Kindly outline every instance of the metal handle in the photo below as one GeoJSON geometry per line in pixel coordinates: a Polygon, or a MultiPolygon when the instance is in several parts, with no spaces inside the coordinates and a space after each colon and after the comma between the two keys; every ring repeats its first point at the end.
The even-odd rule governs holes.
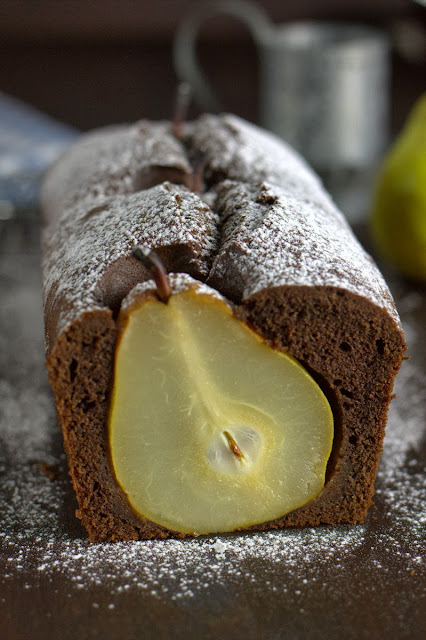
{"type": "Polygon", "coordinates": [[[192,12],[186,16],[179,26],[174,39],[173,52],[175,67],[179,80],[190,84],[194,97],[204,109],[214,113],[221,112],[222,108],[198,62],[196,55],[196,40],[202,23],[216,14],[225,14],[234,16],[243,22],[249,29],[256,43],[263,41],[267,32],[272,28],[268,17],[262,8],[253,3],[246,0],[222,0],[217,2],[203,4],[198,10],[192,12]]]}

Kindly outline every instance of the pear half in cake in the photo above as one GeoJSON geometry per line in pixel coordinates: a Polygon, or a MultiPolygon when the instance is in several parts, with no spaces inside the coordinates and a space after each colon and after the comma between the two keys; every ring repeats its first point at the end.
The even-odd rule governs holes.
{"type": "Polygon", "coordinates": [[[218,293],[186,276],[184,286],[171,294],[176,277],[172,276],[170,296],[165,300],[132,291],[129,304],[124,303],[118,321],[119,337],[116,349],[113,392],[109,420],[110,450],[115,475],[131,506],[139,515],[176,532],[201,534],[230,531],[275,519],[309,502],[319,494],[324,486],[326,468],[333,442],[333,415],[325,395],[307,371],[290,355],[273,349],[232,313],[232,309],[218,293]]]}

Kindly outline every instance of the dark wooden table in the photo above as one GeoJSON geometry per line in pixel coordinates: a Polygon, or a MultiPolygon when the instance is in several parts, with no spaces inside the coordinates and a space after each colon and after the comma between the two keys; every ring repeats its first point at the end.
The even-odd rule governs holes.
{"type": "Polygon", "coordinates": [[[393,276],[390,283],[403,321],[411,359],[403,364],[396,386],[397,397],[392,404],[374,502],[365,525],[330,527],[241,536],[215,536],[196,540],[93,545],[85,542],[85,534],[74,517],[75,501],[70,486],[52,399],[43,366],[43,339],[37,221],[20,225],[9,220],[0,229],[0,637],[9,639],[170,638],[362,639],[418,639],[426,637],[425,507],[426,417],[426,292],[393,276]]]}

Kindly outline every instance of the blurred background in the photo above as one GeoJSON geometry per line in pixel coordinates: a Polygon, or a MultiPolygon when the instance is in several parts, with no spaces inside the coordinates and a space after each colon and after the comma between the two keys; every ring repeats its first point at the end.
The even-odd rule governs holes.
{"type": "MultiPolygon", "coordinates": [[[[202,3],[197,0],[0,0],[0,90],[34,106],[53,117],[81,129],[87,129],[110,122],[135,120],[142,117],[155,118],[169,117],[173,109],[176,81],[172,60],[172,43],[175,30],[185,15],[202,3]]],[[[295,2],[283,2],[279,0],[261,0],[257,3],[262,6],[274,23],[302,20],[341,20],[372,25],[383,29],[390,35],[392,44],[392,77],[391,130],[396,131],[401,127],[411,105],[424,88],[426,75],[424,7],[409,0],[301,0],[295,2]]],[[[227,109],[255,122],[259,120],[258,101],[258,60],[254,43],[247,28],[232,17],[214,17],[204,23],[200,33],[198,48],[201,62],[216,92],[227,109]]]]}
{"type": "MultiPolygon", "coordinates": [[[[173,114],[178,83],[173,56],[173,41],[179,26],[207,4],[199,0],[0,0],[0,222],[14,217],[14,210],[35,209],[42,174],[46,167],[79,131],[115,122],[169,118],[173,114]]],[[[263,52],[247,26],[234,16],[217,15],[204,17],[196,39],[196,54],[214,95],[224,108],[254,122],[269,126],[296,146],[320,174],[330,192],[352,223],[366,218],[373,182],[386,147],[400,130],[413,104],[425,88],[426,66],[426,10],[423,0],[301,0],[294,2],[259,0],[256,4],[273,25],[287,25],[296,21],[326,22],[373,27],[388,41],[382,81],[368,70],[376,64],[379,75],[381,62],[368,57],[358,41],[356,52],[346,52],[343,59],[330,58],[326,71],[308,45],[308,59],[295,66],[291,61],[282,69],[281,98],[286,91],[300,93],[288,112],[281,107],[279,91],[269,99],[286,130],[271,125],[261,114],[262,83],[268,63],[270,71],[280,73],[281,61],[289,58],[275,56],[273,64],[267,62],[266,43],[263,52]],[[299,117],[304,93],[308,96],[308,115],[299,127],[302,138],[290,136],[296,129],[290,116],[299,117]],[[320,95],[315,85],[328,89],[321,113],[313,99],[320,95]],[[310,147],[315,146],[328,156],[324,162],[316,162],[317,155],[310,147]],[[359,156],[355,163],[349,159],[352,152],[359,156]]],[[[204,108],[194,99],[188,117],[196,116],[204,108]]],[[[277,84],[275,79],[269,84],[274,88],[277,84]]]]}

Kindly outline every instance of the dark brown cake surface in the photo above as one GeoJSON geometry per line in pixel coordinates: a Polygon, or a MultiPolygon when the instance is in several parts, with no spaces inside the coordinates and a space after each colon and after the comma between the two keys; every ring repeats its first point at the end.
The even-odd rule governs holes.
{"type": "MultiPolygon", "coordinates": [[[[124,298],[150,276],[131,255],[133,245],[140,243],[157,249],[169,272],[190,274],[170,278],[175,287],[205,280],[214,296],[216,291],[234,305],[234,313],[274,348],[289,352],[301,362],[321,386],[334,412],[335,436],[324,489],[317,499],[280,519],[254,528],[362,521],[370,504],[393,384],[405,347],[395,306],[383,278],[309,168],[299,156],[274,137],[232,116],[205,116],[187,127],[184,142],[173,139],[166,124],[145,123],[92,134],[76,144],[51,170],[44,185],[43,199],[46,216],[43,265],[48,368],[79,506],[79,514],[92,540],[112,540],[177,535],[134,514],[113,476],[108,449],[107,420],[116,336],[115,317],[124,298]],[[191,193],[191,164],[202,153],[206,193],[191,193]],[[172,176],[178,184],[167,182],[172,176]]],[[[155,283],[141,285],[145,296],[155,295],[155,283]]]]}

